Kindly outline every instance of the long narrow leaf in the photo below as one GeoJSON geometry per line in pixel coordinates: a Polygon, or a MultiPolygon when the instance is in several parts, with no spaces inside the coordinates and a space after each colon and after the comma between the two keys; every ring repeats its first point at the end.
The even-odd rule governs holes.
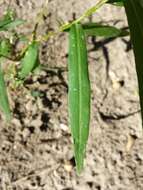
{"type": "Polygon", "coordinates": [[[10,18],[9,20],[0,20],[0,29],[11,22],[10,18]]]}
{"type": "Polygon", "coordinates": [[[10,105],[9,104],[7,92],[5,83],[4,79],[4,75],[1,67],[1,64],[4,59],[3,56],[9,56],[11,53],[11,45],[9,40],[7,39],[3,39],[0,43],[0,107],[3,113],[4,113],[7,120],[8,121],[10,121],[11,117],[10,105]]]}
{"type": "Polygon", "coordinates": [[[141,107],[142,119],[143,117],[143,0],[125,0],[125,3],[124,3],[127,16],[130,30],[131,34],[131,38],[133,45],[134,54],[135,56],[136,68],[138,79],[139,87],[139,91],[141,107]]]}
{"type": "Polygon", "coordinates": [[[0,65],[0,107],[3,113],[4,113],[7,120],[8,121],[10,121],[11,117],[11,113],[8,99],[6,87],[4,79],[4,77],[1,67],[1,62],[0,65]]]}
{"type": "Polygon", "coordinates": [[[21,69],[19,75],[20,78],[23,79],[29,75],[33,70],[33,68],[34,70],[37,63],[38,55],[38,50],[39,46],[38,42],[34,41],[29,45],[29,46],[27,50],[23,59],[22,58],[21,69]]]}
{"type": "Polygon", "coordinates": [[[8,30],[13,29],[18,26],[25,23],[25,21],[21,19],[16,19],[12,21],[11,21],[4,25],[0,27],[0,31],[4,31],[8,30]]]}
{"type": "Polygon", "coordinates": [[[69,114],[70,124],[74,145],[74,152],[76,164],[77,172],[80,173],[83,168],[83,164],[85,155],[85,151],[88,138],[89,130],[90,108],[90,85],[88,73],[87,55],[86,44],[85,36],[84,31],[81,25],[79,24],[75,24],[71,26],[69,37],[69,62],[68,66],[69,70],[69,92],[68,96],[69,104],[69,114]]]}
{"type": "Polygon", "coordinates": [[[7,14],[3,14],[5,15],[0,19],[0,28],[1,28],[10,23],[14,20],[14,12],[8,9],[6,13],[7,14]]]}
{"type": "Polygon", "coordinates": [[[1,20],[0,18],[0,31],[5,31],[11,29],[13,29],[19,25],[23,24],[24,22],[25,24],[25,21],[21,19],[16,19],[15,16],[15,12],[9,9],[8,9],[6,13],[2,18],[1,20]]]}
{"type": "MultiPolygon", "coordinates": [[[[100,23],[86,23],[82,25],[83,28],[86,36],[96,36],[100,37],[109,38],[120,37],[129,35],[129,31],[124,29],[119,29],[114,26],[104,25],[100,23]]],[[[69,32],[69,29],[64,30],[67,32],[69,32]]]]}
{"type": "Polygon", "coordinates": [[[124,2],[123,4],[124,0],[110,0],[106,3],[110,3],[117,6],[124,6],[124,2]]]}
{"type": "Polygon", "coordinates": [[[121,29],[119,29],[113,26],[104,25],[97,23],[86,23],[88,24],[84,24],[83,27],[86,35],[91,36],[98,36],[106,38],[117,37],[121,36],[125,36],[129,34],[129,32],[121,29]]]}

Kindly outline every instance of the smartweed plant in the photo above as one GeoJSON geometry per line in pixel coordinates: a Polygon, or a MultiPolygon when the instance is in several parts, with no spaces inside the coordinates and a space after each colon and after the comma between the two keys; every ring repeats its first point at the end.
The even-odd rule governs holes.
{"type": "MultiPolygon", "coordinates": [[[[9,59],[16,60],[20,61],[20,68],[16,68],[15,80],[19,82],[20,81],[24,81],[39,65],[39,48],[40,44],[44,41],[48,41],[49,38],[54,36],[61,32],[69,32],[69,53],[68,64],[69,86],[68,97],[69,123],[73,140],[74,154],[76,165],[77,172],[79,175],[83,168],[84,164],[84,160],[89,132],[90,114],[90,83],[88,69],[88,63],[87,58],[88,58],[86,45],[87,46],[86,40],[87,36],[98,36],[106,38],[111,38],[124,36],[129,35],[131,36],[135,58],[137,75],[138,76],[139,90],[142,117],[143,119],[143,0],[100,0],[97,4],[89,9],[80,17],[72,22],[66,23],[59,27],[58,31],[50,32],[42,36],[36,36],[36,30],[32,33],[30,38],[26,42],[26,47],[23,48],[19,54],[14,57],[12,55],[12,49],[13,45],[10,39],[4,38],[0,40],[0,107],[9,122],[12,116],[7,94],[6,85],[4,79],[4,73],[1,66],[5,59],[9,59]],[[106,3],[110,3],[114,6],[124,6],[128,20],[130,32],[126,30],[122,30],[117,28],[113,26],[106,25],[99,23],[82,23],[85,18],[90,16],[106,3]]],[[[7,10],[6,14],[1,18],[0,23],[0,31],[9,31],[9,32],[25,22],[24,20],[18,19],[15,16],[14,12],[7,10]]],[[[16,40],[22,40],[22,37],[17,35],[16,40]]]]}

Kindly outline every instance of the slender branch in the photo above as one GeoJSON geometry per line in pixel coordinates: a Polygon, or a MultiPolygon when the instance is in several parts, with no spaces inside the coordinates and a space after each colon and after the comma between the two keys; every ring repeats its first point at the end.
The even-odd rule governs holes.
{"type": "Polygon", "coordinates": [[[58,30],[54,32],[50,32],[47,34],[43,36],[39,36],[37,40],[41,42],[43,41],[47,41],[50,37],[52,37],[60,33],[61,32],[62,32],[68,29],[74,24],[81,22],[82,20],[90,16],[94,13],[105,4],[108,0],[100,0],[96,5],[90,8],[83,13],[83,15],[82,15],[77,19],[71,22],[68,22],[59,27],[59,29],[58,30]]]}

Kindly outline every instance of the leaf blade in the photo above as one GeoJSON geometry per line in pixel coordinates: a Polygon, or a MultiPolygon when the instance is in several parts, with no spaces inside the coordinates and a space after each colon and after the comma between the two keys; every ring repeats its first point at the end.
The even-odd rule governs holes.
{"type": "Polygon", "coordinates": [[[74,152],[76,164],[77,172],[79,173],[81,172],[83,168],[83,164],[85,155],[85,151],[89,132],[90,109],[90,85],[88,73],[87,56],[86,43],[85,38],[84,31],[81,25],[79,24],[75,24],[71,26],[69,38],[70,43],[69,48],[69,66],[68,64],[69,72],[69,91],[68,95],[69,105],[69,113],[70,125],[73,139],[74,143],[74,152]]]}
{"type": "Polygon", "coordinates": [[[131,41],[132,41],[135,58],[136,70],[138,79],[139,93],[141,109],[142,120],[143,118],[143,81],[143,20],[142,22],[143,14],[143,0],[129,0],[124,2],[125,9],[128,21],[131,34],[131,41]]]}
{"type": "Polygon", "coordinates": [[[9,122],[11,119],[11,112],[9,103],[8,98],[6,87],[4,79],[4,75],[1,67],[1,63],[0,66],[0,106],[2,111],[5,115],[7,121],[9,122]]]}
{"type": "Polygon", "coordinates": [[[19,77],[22,79],[26,78],[32,71],[35,67],[37,62],[38,57],[39,43],[35,41],[31,41],[33,42],[28,46],[27,51],[26,51],[23,59],[22,60],[21,65],[21,69],[19,73],[19,77]]]}
{"type": "Polygon", "coordinates": [[[129,34],[129,32],[121,29],[115,28],[117,27],[107,25],[103,25],[99,23],[86,23],[88,24],[84,24],[83,27],[86,35],[91,36],[97,36],[106,38],[110,38],[124,36],[129,34]]]}
{"type": "Polygon", "coordinates": [[[19,25],[24,24],[25,22],[25,20],[20,19],[16,19],[15,16],[16,16],[14,11],[9,9],[8,9],[6,13],[2,18],[0,21],[0,31],[5,31],[11,29],[13,29],[19,25]]]}
{"type": "Polygon", "coordinates": [[[10,22],[6,24],[1,27],[0,26],[0,31],[4,31],[12,29],[16,27],[25,23],[25,21],[21,19],[16,19],[12,21],[10,21],[10,22]]]}
{"type": "Polygon", "coordinates": [[[124,0],[110,0],[106,3],[109,3],[116,6],[124,6],[124,0]]]}

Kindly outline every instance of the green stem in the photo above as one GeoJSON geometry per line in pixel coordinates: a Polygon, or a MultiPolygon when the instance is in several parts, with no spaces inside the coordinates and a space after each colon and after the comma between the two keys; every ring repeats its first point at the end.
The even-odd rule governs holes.
{"type": "Polygon", "coordinates": [[[49,38],[54,36],[60,33],[61,32],[62,32],[70,28],[72,25],[80,22],[84,19],[88,17],[94,13],[105,4],[108,0],[100,0],[96,5],[90,8],[83,13],[83,15],[82,15],[77,19],[71,22],[66,23],[61,26],[60,26],[58,30],[54,32],[50,32],[47,34],[43,36],[39,37],[38,41],[47,41],[49,38]]]}

